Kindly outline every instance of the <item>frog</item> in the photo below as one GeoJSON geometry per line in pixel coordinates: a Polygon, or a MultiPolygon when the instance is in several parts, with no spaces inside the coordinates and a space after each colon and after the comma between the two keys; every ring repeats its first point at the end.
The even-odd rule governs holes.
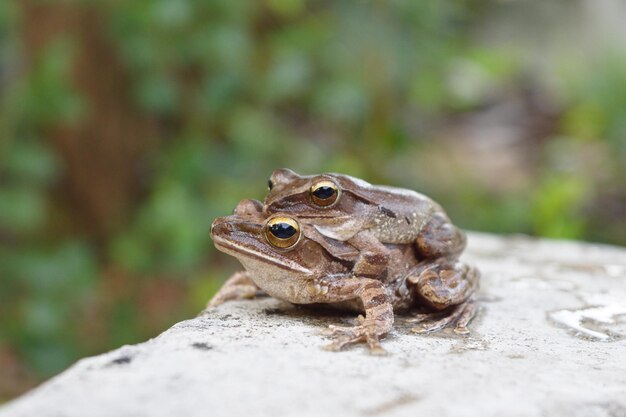
{"type": "Polygon", "coordinates": [[[385,269],[390,255],[385,244],[413,244],[421,259],[439,260],[456,260],[466,247],[466,237],[463,231],[454,225],[442,207],[429,197],[412,190],[381,185],[373,185],[363,180],[348,175],[333,173],[302,176],[288,168],[274,170],[268,181],[268,193],[264,201],[264,212],[268,215],[279,212],[295,215],[303,222],[312,226],[324,236],[349,243],[359,251],[360,255],[354,266],[354,275],[374,277],[385,269]]]}
{"type": "Polygon", "coordinates": [[[432,332],[452,325],[457,333],[466,334],[467,325],[476,312],[474,294],[478,288],[479,274],[477,268],[455,261],[441,259],[438,263],[420,260],[415,254],[415,247],[411,244],[384,244],[389,255],[385,271],[373,277],[353,275],[353,267],[359,256],[358,251],[348,243],[318,234],[316,230],[289,213],[275,213],[267,217],[259,200],[242,200],[230,215],[215,219],[211,227],[211,236],[217,249],[238,259],[245,269],[232,275],[210,301],[207,308],[215,308],[226,301],[255,298],[263,293],[289,303],[314,307],[324,306],[359,313],[356,326],[330,325],[324,334],[333,340],[325,348],[336,352],[356,343],[365,343],[373,354],[386,354],[380,342],[393,328],[396,313],[414,310],[423,312],[412,320],[421,323],[413,331],[417,333],[432,332]]]}

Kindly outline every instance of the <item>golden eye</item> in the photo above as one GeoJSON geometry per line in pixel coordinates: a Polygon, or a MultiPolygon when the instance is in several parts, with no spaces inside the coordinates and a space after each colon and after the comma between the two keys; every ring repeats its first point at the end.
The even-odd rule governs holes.
{"type": "Polygon", "coordinates": [[[331,205],[336,202],[339,196],[339,188],[331,181],[325,180],[317,183],[312,186],[309,190],[312,202],[318,206],[327,207],[331,205]]]}
{"type": "Polygon", "coordinates": [[[295,220],[289,217],[275,217],[266,222],[265,233],[266,238],[270,244],[276,247],[286,249],[294,246],[299,241],[301,234],[300,226],[295,220]]]}

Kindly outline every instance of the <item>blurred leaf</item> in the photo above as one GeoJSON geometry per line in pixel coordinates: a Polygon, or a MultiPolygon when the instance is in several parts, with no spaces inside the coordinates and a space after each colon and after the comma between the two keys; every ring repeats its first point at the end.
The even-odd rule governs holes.
{"type": "Polygon", "coordinates": [[[356,83],[348,81],[333,82],[326,85],[322,85],[316,93],[313,99],[313,108],[321,117],[339,122],[352,123],[356,123],[363,120],[369,109],[369,102],[366,91],[356,83]]]}
{"type": "Polygon", "coordinates": [[[70,40],[66,39],[59,39],[52,42],[37,59],[32,71],[23,86],[24,90],[21,95],[21,103],[17,103],[21,109],[21,115],[26,123],[46,125],[64,123],[71,124],[77,122],[84,114],[85,104],[75,90],[70,81],[71,72],[70,67],[74,53],[74,49],[70,40]]]}
{"type": "Polygon", "coordinates": [[[45,197],[37,189],[22,187],[5,187],[0,189],[0,228],[11,231],[15,233],[26,233],[28,234],[40,229],[45,223],[46,218],[45,203],[45,197]]]}
{"type": "Polygon", "coordinates": [[[59,162],[54,154],[40,142],[24,140],[15,143],[12,147],[4,162],[7,175],[20,178],[20,182],[38,185],[43,184],[50,184],[55,178],[59,169],[59,162]]]}
{"type": "Polygon", "coordinates": [[[281,52],[275,59],[268,73],[266,84],[266,93],[270,101],[276,101],[282,99],[289,98],[306,91],[309,82],[311,77],[311,67],[306,57],[299,53],[289,52],[281,52]]]}
{"type": "Polygon", "coordinates": [[[583,235],[585,226],[584,218],[581,214],[583,201],[587,190],[585,182],[575,177],[550,177],[545,179],[535,192],[532,215],[534,232],[540,235],[548,237],[578,239],[583,235]]]}
{"type": "Polygon", "coordinates": [[[305,4],[305,0],[267,0],[268,3],[272,11],[286,17],[292,17],[298,14],[303,11],[305,4]]]}
{"type": "Polygon", "coordinates": [[[142,79],[138,86],[137,94],[139,103],[148,110],[160,113],[167,113],[172,112],[178,107],[179,103],[178,93],[176,87],[172,81],[162,74],[157,74],[142,79]]]}
{"type": "Polygon", "coordinates": [[[135,228],[127,233],[122,235],[112,243],[111,252],[114,261],[131,270],[153,270],[157,269],[176,270],[188,270],[196,266],[207,250],[210,225],[206,215],[207,210],[200,201],[191,196],[181,183],[170,181],[164,181],[156,187],[151,199],[139,214],[135,228]]]}

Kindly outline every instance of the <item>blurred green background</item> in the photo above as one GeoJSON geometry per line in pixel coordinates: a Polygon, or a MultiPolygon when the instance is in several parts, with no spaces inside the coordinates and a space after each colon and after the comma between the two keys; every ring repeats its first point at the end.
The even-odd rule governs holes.
{"type": "Polygon", "coordinates": [[[458,225],[470,229],[626,244],[626,25],[626,5],[621,0],[505,1],[420,1],[190,0],[66,1],[4,0],[0,6],[0,402],[9,399],[84,356],[150,338],[177,321],[195,315],[238,264],[215,251],[208,234],[212,218],[229,213],[241,198],[263,198],[267,178],[275,167],[288,167],[302,173],[344,172],[375,182],[404,186],[424,192],[441,202],[458,225]]]}

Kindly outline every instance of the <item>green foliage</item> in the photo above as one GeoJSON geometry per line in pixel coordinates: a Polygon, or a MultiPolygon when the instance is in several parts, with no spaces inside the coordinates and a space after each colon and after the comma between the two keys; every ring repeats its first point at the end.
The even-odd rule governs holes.
{"type": "Polygon", "coordinates": [[[536,190],[534,198],[533,211],[531,215],[533,222],[533,230],[536,234],[549,237],[577,239],[584,235],[585,222],[581,212],[586,190],[586,185],[581,179],[564,176],[546,177],[536,190]]]}
{"type": "MultiPolygon", "coordinates": [[[[7,341],[19,351],[34,370],[46,376],[58,371],[84,352],[78,334],[79,329],[75,317],[80,315],[90,297],[98,274],[98,267],[93,248],[88,243],[77,238],[55,239],[50,232],[52,221],[50,190],[57,182],[61,168],[55,152],[39,137],[40,129],[53,123],[71,123],[80,111],[80,100],[69,84],[69,66],[71,62],[69,43],[63,40],[54,43],[34,65],[31,72],[8,88],[1,102],[0,126],[3,134],[0,138],[0,341],[7,341]]],[[[7,36],[2,44],[2,51],[15,49],[11,38],[7,36]]],[[[0,18],[6,18],[6,2],[0,9],[0,18]]]]}
{"type": "Polygon", "coordinates": [[[594,140],[605,139],[621,157],[622,169],[626,164],[626,105],[626,54],[613,52],[594,65],[583,70],[581,74],[577,74],[572,82],[572,88],[569,94],[573,96],[573,105],[564,119],[564,131],[574,137],[594,140]]]}

